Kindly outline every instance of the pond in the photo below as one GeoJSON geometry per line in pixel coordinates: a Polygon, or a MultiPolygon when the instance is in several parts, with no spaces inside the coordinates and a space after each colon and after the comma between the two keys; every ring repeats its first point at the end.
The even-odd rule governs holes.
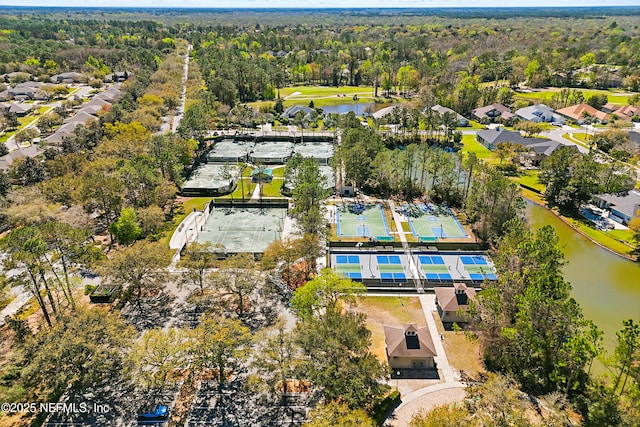
{"type": "Polygon", "coordinates": [[[527,214],[531,226],[536,229],[548,224],[554,227],[565,255],[566,264],[564,271],[566,280],[570,282],[573,288],[572,294],[582,307],[585,317],[594,321],[605,334],[604,341],[605,348],[609,351],[613,350],[616,331],[622,329],[622,321],[631,318],[636,322],[640,321],[640,264],[622,258],[598,246],[559,219],[543,207],[528,203],[527,214]]]}

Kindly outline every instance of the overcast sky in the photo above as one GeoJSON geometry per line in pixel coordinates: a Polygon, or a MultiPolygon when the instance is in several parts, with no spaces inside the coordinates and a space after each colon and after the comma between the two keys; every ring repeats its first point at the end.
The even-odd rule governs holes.
{"type": "Polygon", "coordinates": [[[407,7],[416,8],[423,7],[430,8],[453,7],[529,7],[598,6],[640,6],[640,0],[583,0],[579,1],[571,0],[509,0],[505,1],[485,0],[415,0],[411,1],[403,0],[184,0],[178,1],[170,0],[21,0],[0,0],[0,6],[6,5],[29,6],[72,6],[95,7],[164,7],[168,8],[183,7],[218,8],[283,8],[331,8],[368,7],[372,8],[381,7],[407,7]]]}

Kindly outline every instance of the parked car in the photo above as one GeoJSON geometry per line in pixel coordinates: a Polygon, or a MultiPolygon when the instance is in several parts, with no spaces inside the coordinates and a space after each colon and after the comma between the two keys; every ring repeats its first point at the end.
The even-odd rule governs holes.
{"type": "Polygon", "coordinates": [[[159,420],[163,420],[168,418],[169,410],[168,406],[158,404],[153,407],[150,411],[142,412],[138,414],[138,420],[143,421],[159,420]]]}

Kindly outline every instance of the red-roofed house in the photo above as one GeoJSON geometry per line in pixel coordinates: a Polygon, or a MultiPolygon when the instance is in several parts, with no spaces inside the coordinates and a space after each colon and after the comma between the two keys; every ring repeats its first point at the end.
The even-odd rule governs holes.
{"type": "Polygon", "coordinates": [[[397,326],[384,326],[386,349],[389,366],[393,369],[436,369],[434,358],[437,353],[428,327],[424,326],[419,327],[413,324],[407,324],[401,327],[397,326]]]}
{"type": "Polygon", "coordinates": [[[465,323],[470,320],[468,315],[470,307],[468,302],[475,300],[476,295],[476,291],[462,283],[456,283],[453,288],[449,287],[436,287],[434,291],[436,295],[436,305],[441,318],[442,322],[448,322],[465,323]]]}
{"type": "Polygon", "coordinates": [[[606,123],[610,120],[610,115],[598,110],[591,106],[583,103],[567,107],[562,109],[556,110],[556,114],[557,113],[563,116],[574,120],[579,124],[583,123],[587,115],[595,118],[601,123],[606,123]]]}
{"type": "Polygon", "coordinates": [[[640,116],[640,108],[633,105],[625,105],[621,106],[613,111],[612,114],[615,114],[619,118],[625,120],[631,120],[635,116],[640,116]]]}

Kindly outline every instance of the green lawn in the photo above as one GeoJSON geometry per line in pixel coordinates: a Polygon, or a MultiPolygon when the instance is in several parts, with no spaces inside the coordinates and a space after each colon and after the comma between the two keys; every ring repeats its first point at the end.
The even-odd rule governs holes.
{"type": "Polygon", "coordinates": [[[587,223],[580,220],[569,218],[570,222],[584,233],[595,241],[616,252],[622,254],[629,255],[633,249],[617,239],[621,237],[626,237],[624,231],[620,230],[615,230],[607,232],[598,230],[592,227],[587,223]]]}
{"type": "Polygon", "coordinates": [[[469,120],[469,126],[456,128],[458,129],[456,130],[469,130],[471,129],[476,130],[486,129],[486,126],[475,121],[471,120],[469,120]]]}
{"type": "Polygon", "coordinates": [[[544,184],[543,184],[538,181],[538,177],[539,171],[537,170],[527,170],[525,174],[513,178],[514,181],[520,184],[522,184],[535,189],[541,192],[544,192],[545,188],[544,184]]]}
{"type": "Polygon", "coordinates": [[[585,133],[565,133],[567,134],[563,134],[563,138],[564,138],[573,143],[578,144],[586,148],[590,148],[590,145],[587,139],[591,137],[585,133]]]}
{"type": "Polygon", "coordinates": [[[281,197],[280,190],[283,184],[284,180],[281,178],[274,178],[271,183],[262,183],[262,196],[272,198],[277,197],[281,197]]]}
{"type": "MultiPolygon", "coordinates": [[[[337,87],[329,86],[331,87],[321,86],[296,86],[292,87],[280,88],[280,96],[284,98],[298,92],[300,93],[294,96],[298,98],[308,97],[317,97],[341,95],[351,95],[351,98],[355,94],[373,97],[373,87],[371,86],[354,87],[348,86],[337,87]]],[[[350,97],[339,97],[343,101],[350,97]]],[[[379,96],[381,92],[379,89],[379,96]]]]}
{"type": "Polygon", "coordinates": [[[203,210],[206,204],[213,199],[210,197],[195,197],[191,198],[186,198],[181,202],[178,203],[175,209],[175,214],[171,222],[172,224],[168,229],[160,240],[161,243],[167,247],[173,233],[177,227],[188,214],[194,211],[194,209],[199,210],[203,210]]]}
{"type": "MultiPolygon", "coordinates": [[[[581,91],[586,98],[595,94],[606,94],[608,98],[608,102],[616,104],[627,104],[627,102],[629,95],[609,91],[603,90],[585,89],[581,91]]],[[[544,103],[544,101],[550,101],[553,94],[558,92],[558,90],[545,90],[541,91],[520,93],[515,93],[514,97],[534,101],[540,101],[544,103]]]]}
{"type": "Polygon", "coordinates": [[[483,160],[493,163],[496,161],[494,154],[489,149],[485,147],[477,141],[475,135],[463,135],[462,141],[463,147],[461,151],[465,154],[475,153],[478,159],[483,160]]]}
{"type": "Polygon", "coordinates": [[[17,119],[19,124],[18,128],[14,131],[8,131],[4,132],[0,138],[0,142],[5,142],[13,135],[14,135],[21,130],[32,121],[35,119],[34,115],[30,114],[24,117],[18,117],[17,119]]]}

